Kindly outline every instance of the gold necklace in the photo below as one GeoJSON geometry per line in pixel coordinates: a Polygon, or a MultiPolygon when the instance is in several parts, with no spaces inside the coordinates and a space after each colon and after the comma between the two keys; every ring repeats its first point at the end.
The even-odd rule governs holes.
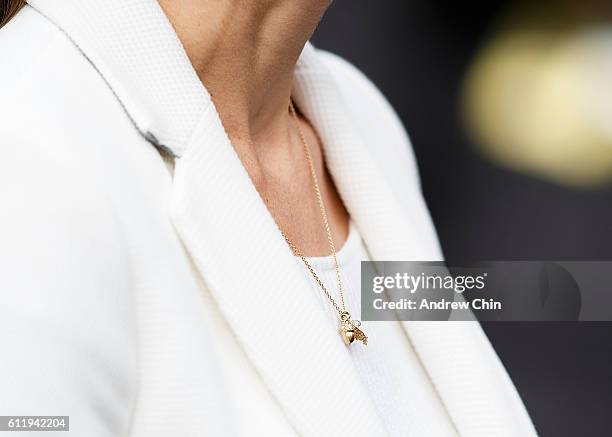
{"type": "Polygon", "coordinates": [[[296,111],[293,102],[290,101],[289,108],[291,115],[302,143],[309,167],[314,189],[328,241],[335,267],[336,277],[339,299],[339,303],[333,298],[330,292],[319,277],[310,263],[303,254],[297,247],[287,236],[284,231],[280,228],[281,233],[292,250],[295,255],[300,257],[315,280],[338,314],[339,320],[339,332],[345,344],[349,345],[356,340],[360,341],[367,345],[368,338],[360,328],[361,322],[358,320],[351,319],[350,313],[346,309],[339,265],[337,259],[337,255],[330,228],[327,214],[320,189],[318,179],[309,146],[302,131],[296,111]]]}

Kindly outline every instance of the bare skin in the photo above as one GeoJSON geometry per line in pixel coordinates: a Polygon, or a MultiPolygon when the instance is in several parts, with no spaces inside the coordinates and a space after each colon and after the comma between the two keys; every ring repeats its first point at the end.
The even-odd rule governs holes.
{"type": "MultiPolygon", "coordinates": [[[[210,93],[232,143],[258,191],[271,205],[271,212],[279,226],[306,256],[322,256],[331,254],[312,186],[312,182],[302,144],[288,110],[295,64],[303,48],[329,4],[329,0],[158,0],[173,25],[196,71],[210,93]]],[[[347,237],[349,216],[325,167],[320,141],[310,123],[301,116],[299,121],[312,153],[336,248],[340,248],[347,237]]]]}

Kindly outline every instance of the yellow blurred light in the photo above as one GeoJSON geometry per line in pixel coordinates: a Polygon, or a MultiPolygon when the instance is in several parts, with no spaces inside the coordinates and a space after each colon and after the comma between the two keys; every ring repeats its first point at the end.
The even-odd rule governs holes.
{"type": "Polygon", "coordinates": [[[606,184],[612,181],[612,27],[559,32],[528,29],[509,31],[499,35],[481,52],[467,75],[464,96],[464,107],[468,129],[484,153],[501,164],[564,184],[578,186],[590,186],[606,184]]]}

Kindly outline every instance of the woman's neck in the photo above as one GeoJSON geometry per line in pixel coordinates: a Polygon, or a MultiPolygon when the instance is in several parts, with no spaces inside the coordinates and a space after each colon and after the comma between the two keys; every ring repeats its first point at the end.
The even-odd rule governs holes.
{"type": "MultiPolygon", "coordinates": [[[[295,65],[305,44],[316,27],[330,0],[158,0],[174,27],[197,73],[209,92],[235,150],[256,188],[264,199],[268,200],[273,215],[278,224],[307,255],[329,254],[326,234],[321,232],[321,219],[319,207],[313,194],[311,175],[305,160],[303,145],[288,112],[295,65]]],[[[343,241],[348,231],[348,215],[325,167],[320,143],[314,130],[305,119],[299,119],[307,140],[319,178],[321,191],[327,208],[330,225],[335,241],[343,241]]]]}
{"type": "Polygon", "coordinates": [[[176,31],[198,75],[210,93],[227,131],[238,142],[256,143],[258,137],[270,139],[270,133],[279,128],[278,135],[285,135],[287,107],[291,92],[294,67],[305,44],[312,34],[330,0],[158,0],[176,31]]]}

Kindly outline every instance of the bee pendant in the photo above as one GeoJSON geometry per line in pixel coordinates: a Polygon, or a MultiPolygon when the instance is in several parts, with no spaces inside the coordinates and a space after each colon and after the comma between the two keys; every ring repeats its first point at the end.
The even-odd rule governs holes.
{"type": "Polygon", "coordinates": [[[340,332],[342,338],[344,342],[347,346],[354,342],[356,340],[361,341],[365,345],[367,345],[368,338],[363,331],[359,329],[362,323],[358,320],[351,320],[348,312],[343,312],[340,317],[341,321],[340,332]]]}

